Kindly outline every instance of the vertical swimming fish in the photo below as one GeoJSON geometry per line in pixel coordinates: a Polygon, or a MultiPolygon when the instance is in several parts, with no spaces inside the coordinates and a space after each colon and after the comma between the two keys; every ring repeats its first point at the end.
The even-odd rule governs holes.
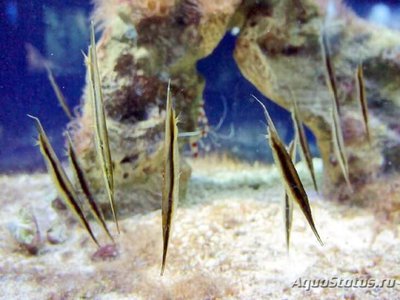
{"type": "Polygon", "coordinates": [[[337,88],[336,80],[334,74],[333,66],[330,57],[329,48],[326,34],[322,31],[321,38],[321,45],[322,55],[325,67],[325,76],[327,84],[331,93],[331,105],[332,131],[333,145],[336,156],[344,177],[347,184],[350,190],[352,191],[352,188],[349,177],[349,170],[348,165],[347,156],[345,152],[345,146],[343,136],[343,134],[340,123],[340,109],[337,88]]]}
{"type": "Polygon", "coordinates": [[[47,69],[48,78],[56,96],[63,110],[70,120],[74,119],[73,118],[72,114],[66,102],[65,98],[55,79],[49,66],[45,65],[46,71],[47,69]]]}
{"type": "Polygon", "coordinates": [[[85,217],[83,212],[80,207],[78,203],[78,198],[72,184],[68,178],[61,165],[53,149],[43,128],[39,119],[35,117],[27,115],[34,120],[39,135],[38,140],[38,145],[39,143],[41,153],[44,158],[49,172],[58,192],[61,197],[65,202],[69,208],[75,215],[80,222],[82,226],[86,229],[94,242],[99,246],[99,245],[92,231],[90,226],[85,217]]]}
{"type": "Polygon", "coordinates": [[[292,118],[294,123],[295,131],[296,132],[298,137],[299,137],[300,148],[302,156],[303,161],[305,162],[311,176],[315,190],[318,192],[318,189],[314,170],[311,152],[309,146],[300,115],[295,98],[294,98],[292,94],[292,101],[293,105],[292,112],[292,118]]]}
{"type": "Polygon", "coordinates": [[[97,57],[93,21],[91,24],[91,41],[89,49],[88,57],[85,58],[89,74],[89,81],[93,110],[95,129],[95,139],[98,157],[100,158],[101,167],[105,183],[114,220],[119,234],[120,232],[116,210],[114,200],[114,188],[113,169],[108,134],[106,122],[100,78],[97,57]]]}
{"type": "Polygon", "coordinates": [[[339,114],[340,114],[340,107],[337,88],[336,78],[334,72],[333,63],[332,65],[330,50],[329,45],[325,31],[323,30],[321,33],[321,46],[322,58],[324,63],[325,71],[325,75],[326,83],[332,96],[336,106],[339,114]]]}
{"type": "Polygon", "coordinates": [[[90,210],[91,210],[92,214],[98,223],[103,229],[110,239],[114,242],[113,238],[110,233],[108,229],[103,216],[101,210],[96,203],[94,199],[93,195],[90,190],[89,185],[83,170],[81,166],[78,161],[78,158],[74,149],[73,144],[71,138],[69,134],[67,134],[68,140],[68,149],[67,149],[69,161],[70,161],[70,165],[72,169],[76,179],[85,196],[87,201],[88,201],[90,210]]]}
{"type": "Polygon", "coordinates": [[[271,118],[264,104],[254,96],[253,97],[258,101],[262,107],[268,124],[267,135],[272,152],[274,160],[281,174],[286,191],[290,198],[297,202],[306,218],[314,234],[321,245],[324,245],[316,229],[311,210],[308,198],[298,174],[294,166],[291,158],[279,136],[271,118]]]}
{"type": "MultiPolygon", "coordinates": [[[[290,237],[292,225],[293,215],[293,199],[290,198],[286,192],[285,191],[284,207],[285,223],[286,235],[286,239],[287,251],[289,251],[290,243],[290,237]]],[[[295,163],[296,157],[296,147],[298,134],[296,133],[295,132],[295,136],[292,142],[290,143],[288,147],[288,151],[289,155],[294,163],[295,163]]]]}
{"type": "Polygon", "coordinates": [[[347,156],[345,152],[344,142],[342,132],[340,125],[339,114],[336,106],[332,103],[331,115],[332,121],[332,131],[333,145],[336,156],[346,182],[348,186],[351,191],[353,190],[350,181],[348,164],[347,160],[347,156]]]}
{"type": "Polygon", "coordinates": [[[370,144],[371,140],[369,127],[368,106],[365,88],[362,65],[360,63],[357,68],[356,75],[357,97],[359,101],[360,107],[362,114],[364,123],[364,127],[367,139],[370,144]]]}
{"type": "Polygon", "coordinates": [[[178,120],[175,114],[170,93],[170,82],[168,83],[166,113],[165,128],[165,137],[163,162],[164,166],[163,177],[162,202],[162,221],[163,243],[163,251],[161,273],[163,276],[166,260],[169,241],[171,234],[172,221],[179,199],[179,181],[180,173],[178,140],[178,129],[177,124],[178,120]]]}

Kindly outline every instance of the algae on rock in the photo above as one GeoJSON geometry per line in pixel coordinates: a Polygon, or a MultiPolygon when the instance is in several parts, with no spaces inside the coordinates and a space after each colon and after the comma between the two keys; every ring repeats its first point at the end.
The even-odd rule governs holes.
{"type": "Polygon", "coordinates": [[[287,109],[291,108],[288,87],[292,90],[299,104],[305,122],[315,134],[327,176],[325,183],[326,191],[332,191],[343,179],[333,150],[330,126],[330,95],[325,83],[325,72],[320,49],[320,33],[324,26],[331,41],[331,49],[340,98],[342,127],[350,166],[350,177],[355,186],[362,185],[374,175],[380,172],[383,163],[391,160],[386,154],[393,145],[394,124],[392,114],[400,115],[399,88],[400,78],[397,74],[399,67],[394,58],[390,59],[385,53],[395,51],[400,46],[398,33],[384,28],[377,27],[358,18],[336,1],[337,9],[340,14],[331,22],[327,24],[325,18],[327,1],[301,1],[305,14],[300,15],[295,9],[289,11],[285,5],[278,6],[268,15],[262,10],[258,10],[249,15],[239,37],[235,51],[235,58],[242,73],[249,80],[265,95],[287,109]],[[355,72],[359,62],[363,63],[366,81],[372,127],[373,145],[369,146],[362,127],[362,118],[356,97],[355,72]],[[382,107],[381,103],[388,103],[387,109],[382,107]]]}
{"type": "MultiPolygon", "coordinates": [[[[114,1],[99,1],[96,15],[105,28],[98,44],[98,54],[103,92],[115,175],[116,195],[120,212],[124,214],[134,211],[139,212],[160,208],[161,157],[163,118],[166,100],[167,81],[171,78],[171,93],[180,116],[180,131],[194,131],[196,127],[198,108],[201,102],[204,81],[196,71],[196,61],[208,55],[222,38],[226,30],[230,18],[240,1],[226,1],[221,5],[216,5],[203,1],[182,1],[176,4],[170,1],[134,1],[118,4],[114,1]]],[[[83,97],[83,114],[75,123],[74,139],[79,153],[83,158],[85,167],[99,192],[101,183],[92,145],[92,118],[90,105],[86,93],[83,97]]],[[[184,193],[190,174],[190,170],[184,161],[181,167],[181,186],[184,193]]]]}
{"type": "MultiPolygon", "coordinates": [[[[338,14],[328,25],[326,19],[328,1],[316,0],[251,1],[227,0],[217,2],[204,0],[160,1],[137,1],[97,0],[94,16],[104,29],[97,48],[115,172],[117,199],[123,214],[146,211],[160,207],[161,157],[162,134],[167,82],[171,77],[171,91],[181,120],[180,131],[195,131],[204,85],[204,81],[196,71],[196,62],[211,53],[228,29],[238,25],[240,31],[235,48],[234,57],[244,77],[257,87],[261,93],[285,108],[291,109],[288,87],[294,92],[303,120],[316,136],[324,167],[324,192],[331,192],[343,185],[343,179],[332,147],[329,92],[326,86],[319,39],[324,23],[330,40],[332,56],[339,89],[342,125],[350,169],[350,178],[357,191],[375,175],[388,168],[399,148],[399,129],[396,115],[400,116],[399,61],[399,33],[367,23],[353,14],[338,1],[334,1],[338,14]],[[354,78],[357,65],[363,61],[370,115],[373,146],[369,146],[362,129],[362,117],[357,103],[354,78]]],[[[91,109],[84,93],[82,115],[75,122],[74,140],[87,170],[100,191],[101,181],[99,177],[92,144],[92,122],[91,109]]],[[[190,174],[190,168],[183,161],[180,187],[185,190],[190,174]]],[[[339,196],[347,196],[347,191],[343,188],[339,196]]]]}

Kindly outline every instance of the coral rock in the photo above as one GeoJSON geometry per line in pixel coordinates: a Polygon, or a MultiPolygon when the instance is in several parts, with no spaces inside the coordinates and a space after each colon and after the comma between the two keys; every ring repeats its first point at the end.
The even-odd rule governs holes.
{"type": "MultiPolygon", "coordinates": [[[[397,165],[400,142],[398,120],[400,114],[399,63],[399,34],[388,29],[380,28],[359,19],[338,1],[334,2],[337,14],[334,18],[327,16],[327,1],[317,0],[248,1],[230,0],[221,1],[191,0],[173,1],[97,0],[94,17],[104,30],[97,46],[115,174],[118,206],[122,214],[150,210],[160,207],[161,156],[167,80],[172,78],[172,94],[181,119],[180,130],[194,131],[204,83],[195,68],[197,60],[206,56],[215,48],[227,30],[233,26],[241,27],[234,55],[241,73],[266,96],[287,109],[291,107],[288,88],[292,90],[305,123],[315,134],[326,173],[324,185],[326,192],[334,191],[344,180],[333,150],[330,114],[330,95],[326,84],[319,40],[322,24],[326,24],[339,92],[341,111],[341,124],[344,135],[351,180],[357,188],[381,171],[391,169],[397,165]],[[356,97],[354,77],[358,62],[363,62],[373,141],[371,147],[360,130],[362,118],[356,97]]],[[[99,192],[102,182],[94,156],[91,107],[86,92],[83,97],[83,113],[76,123],[74,139],[86,167],[99,192]]],[[[181,188],[185,190],[191,170],[182,162],[181,188]]],[[[106,205],[107,201],[105,196],[100,199],[106,205]]]]}
{"type": "MultiPolygon", "coordinates": [[[[167,85],[168,79],[172,80],[171,89],[177,111],[181,117],[179,126],[181,131],[192,131],[196,128],[197,113],[196,109],[201,99],[204,82],[195,69],[197,60],[207,55],[214,49],[225,33],[229,21],[240,1],[221,1],[218,5],[205,1],[183,0],[176,4],[172,1],[117,1],[98,1],[95,15],[99,23],[104,26],[104,32],[98,44],[99,65],[108,124],[110,143],[115,172],[116,200],[120,214],[148,211],[160,207],[162,145],[167,85]]],[[[74,143],[98,192],[103,184],[96,161],[93,144],[92,109],[85,91],[82,116],[75,122],[74,143]]],[[[182,193],[186,188],[190,173],[189,167],[182,161],[180,183],[182,193]]],[[[99,197],[105,207],[107,203],[106,197],[99,197]]]]}
{"type": "Polygon", "coordinates": [[[338,1],[333,2],[336,7],[337,15],[331,23],[326,16],[328,1],[293,0],[276,3],[272,1],[264,1],[249,11],[237,42],[235,58],[242,73],[250,81],[265,95],[283,107],[291,109],[290,88],[293,92],[300,108],[303,120],[315,135],[324,164],[326,192],[334,191],[336,186],[343,183],[344,179],[333,151],[331,132],[330,103],[330,94],[325,82],[325,68],[322,60],[320,42],[320,35],[323,22],[331,45],[331,57],[338,86],[341,110],[341,125],[344,137],[350,172],[350,179],[356,187],[360,183],[359,178],[364,178],[364,182],[381,171],[383,165],[391,160],[390,149],[399,148],[399,135],[392,128],[395,123],[393,115],[400,116],[399,87],[399,71],[398,58],[386,54],[395,52],[400,46],[398,33],[384,28],[379,28],[360,19],[354,15],[338,1]],[[363,62],[373,143],[369,145],[363,131],[362,118],[356,95],[355,82],[356,66],[363,62]],[[298,4],[298,10],[288,4],[292,2],[298,4]]]}

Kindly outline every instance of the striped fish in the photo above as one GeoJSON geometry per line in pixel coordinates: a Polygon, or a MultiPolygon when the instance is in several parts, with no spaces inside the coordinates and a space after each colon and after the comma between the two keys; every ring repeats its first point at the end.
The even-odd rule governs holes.
{"type": "MultiPolygon", "coordinates": [[[[289,251],[290,243],[290,237],[292,225],[293,215],[293,201],[285,191],[284,207],[285,223],[286,235],[286,239],[287,251],[289,251]]],[[[294,163],[295,163],[296,157],[296,147],[298,136],[296,133],[293,141],[289,144],[288,148],[288,152],[293,162],[294,163]]]]}
{"type": "Polygon", "coordinates": [[[110,233],[108,229],[103,216],[101,210],[98,206],[90,190],[89,185],[83,170],[79,163],[78,158],[74,149],[73,144],[71,138],[69,134],[67,134],[68,140],[68,146],[67,150],[68,156],[70,163],[71,168],[80,187],[89,205],[89,207],[93,216],[101,227],[102,227],[104,231],[113,242],[114,242],[113,238],[110,233]]]}
{"type": "Polygon", "coordinates": [[[108,134],[106,122],[100,78],[97,57],[93,21],[91,24],[91,42],[88,55],[85,59],[88,69],[89,77],[90,95],[92,102],[94,119],[95,129],[95,139],[97,152],[101,165],[103,175],[111,208],[114,220],[119,234],[120,232],[114,198],[114,188],[113,169],[108,134]]]}
{"type": "Polygon", "coordinates": [[[166,113],[165,128],[165,137],[163,162],[164,166],[163,177],[162,202],[162,221],[163,243],[163,251],[161,273],[163,275],[165,268],[168,246],[171,234],[172,223],[174,215],[179,199],[179,188],[180,166],[179,159],[178,136],[178,129],[177,124],[178,120],[172,105],[172,101],[170,93],[170,82],[168,83],[166,113]]]}
{"type": "Polygon", "coordinates": [[[339,113],[340,115],[340,107],[337,86],[336,77],[335,77],[333,64],[331,60],[331,56],[330,51],[328,40],[325,31],[322,31],[321,36],[321,46],[322,58],[324,63],[325,71],[325,75],[326,83],[332,96],[339,113]]]}
{"type": "Polygon", "coordinates": [[[81,224],[87,231],[98,247],[99,245],[92,231],[90,226],[85,217],[83,212],[78,203],[78,198],[72,184],[68,178],[59,161],[38,118],[28,115],[31,118],[35,121],[35,125],[37,129],[39,135],[38,142],[42,156],[43,156],[52,179],[60,196],[74,214],[81,224]]]}
{"type": "Polygon", "coordinates": [[[327,84],[331,93],[331,118],[332,134],[334,151],[345,180],[350,190],[353,191],[350,181],[348,164],[347,157],[345,150],[345,146],[344,142],[342,129],[340,123],[340,108],[337,89],[337,86],[332,63],[330,59],[329,47],[326,34],[322,31],[321,38],[321,45],[322,55],[325,67],[325,76],[327,84]]]}
{"type": "Polygon", "coordinates": [[[64,96],[55,79],[49,66],[45,65],[45,67],[47,71],[49,81],[60,104],[65,113],[70,120],[74,119],[73,118],[72,114],[67,104],[64,96]]]}
{"type": "Polygon", "coordinates": [[[367,139],[370,144],[371,144],[371,139],[369,126],[368,107],[367,99],[366,95],[364,79],[363,74],[363,68],[361,64],[357,66],[356,77],[357,96],[362,114],[364,123],[364,127],[367,139]]]}
{"type": "Polygon", "coordinates": [[[344,177],[347,184],[350,190],[353,191],[350,180],[349,175],[349,171],[347,159],[347,156],[345,152],[344,141],[341,127],[340,126],[339,114],[334,102],[333,101],[331,110],[332,126],[332,134],[334,151],[337,158],[344,177]]]}
{"type": "Polygon", "coordinates": [[[321,245],[324,245],[318,233],[313,219],[308,197],[290,156],[279,136],[271,118],[264,104],[254,96],[253,97],[258,101],[262,107],[268,124],[267,133],[267,137],[269,141],[269,144],[272,150],[274,160],[281,174],[286,192],[292,200],[297,202],[306,218],[314,234],[321,245]]]}
{"type": "Polygon", "coordinates": [[[294,123],[295,131],[297,134],[300,145],[300,152],[302,156],[303,161],[305,162],[311,176],[315,190],[318,192],[318,188],[316,180],[312,157],[307,138],[304,129],[300,115],[295,98],[293,96],[292,99],[293,104],[292,113],[292,118],[294,123]]]}

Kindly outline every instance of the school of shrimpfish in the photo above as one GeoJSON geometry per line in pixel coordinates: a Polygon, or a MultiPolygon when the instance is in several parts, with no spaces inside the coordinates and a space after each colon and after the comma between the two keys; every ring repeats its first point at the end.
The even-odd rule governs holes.
{"type": "MultiPolygon", "coordinates": [[[[293,140],[287,148],[283,142],[264,103],[253,95],[253,97],[262,107],[267,123],[267,139],[272,152],[275,164],[280,174],[282,183],[285,190],[284,205],[284,212],[286,240],[287,249],[289,250],[293,211],[293,202],[297,203],[319,243],[323,245],[322,239],[319,234],[313,218],[310,203],[302,182],[295,168],[296,150],[298,144],[302,160],[307,168],[315,190],[318,192],[318,188],[310,148],[307,140],[299,107],[294,94],[290,91],[292,107],[291,111],[295,135],[293,140]]],[[[115,243],[114,239],[107,225],[102,211],[91,191],[90,183],[80,163],[71,138],[67,133],[67,153],[74,180],[69,179],[53,149],[39,119],[33,116],[27,115],[34,120],[38,133],[38,144],[50,175],[59,195],[86,230],[95,244],[100,246],[81,205],[80,193],[90,209],[91,215],[99,224],[111,241],[115,243]],[[79,188],[75,188],[74,181],[79,188]]],[[[175,111],[169,81],[167,91],[163,154],[163,181],[160,186],[161,196],[163,252],[162,250],[161,275],[163,275],[166,265],[168,249],[172,235],[173,222],[179,200],[179,189],[180,167],[178,138],[193,135],[197,133],[178,133],[178,118],[175,111]]],[[[110,149],[96,50],[93,22],[91,26],[90,45],[85,60],[89,82],[90,97],[93,110],[94,137],[98,162],[104,180],[104,184],[117,232],[120,233],[118,222],[118,214],[117,205],[114,200],[114,186],[112,156],[110,149]]],[[[325,74],[326,84],[331,96],[331,126],[333,148],[348,188],[352,190],[349,174],[349,169],[340,121],[340,111],[337,87],[334,68],[330,55],[328,40],[326,33],[321,31],[321,49],[325,74]]],[[[358,100],[360,107],[366,138],[371,144],[371,138],[369,128],[368,111],[362,65],[361,62],[355,71],[355,76],[358,100]]],[[[50,69],[47,68],[49,81],[61,106],[71,120],[72,115],[50,69]]]]}

